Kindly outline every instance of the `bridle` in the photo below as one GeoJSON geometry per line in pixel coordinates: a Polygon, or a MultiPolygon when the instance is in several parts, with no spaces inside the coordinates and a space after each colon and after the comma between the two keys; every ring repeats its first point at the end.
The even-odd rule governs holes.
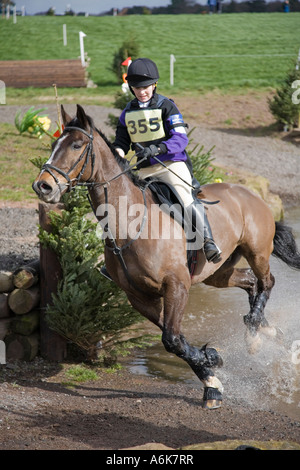
{"type": "MultiPolygon", "coordinates": [[[[89,187],[98,186],[103,186],[104,190],[106,211],[108,214],[108,187],[111,182],[129,171],[136,166],[136,163],[129,165],[125,170],[108,180],[101,182],[91,182],[95,164],[95,155],[93,151],[93,138],[92,127],[90,127],[90,133],[78,127],[68,126],[63,130],[65,131],[78,130],[88,137],[89,141],[81,155],[67,172],[65,172],[59,168],[51,164],[47,163],[43,164],[42,170],[47,171],[54,179],[59,186],[59,181],[52,170],[56,171],[66,179],[68,186],[67,192],[69,192],[78,185],[89,187]],[[77,177],[71,179],[69,175],[78,164],[85,156],[85,161],[77,177]],[[91,159],[91,172],[88,180],[84,182],[80,182],[86,168],[91,159]],[[77,181],[75,185],[71,183],[77,181]]],[[[144,204],[144,213],[140,228],[135,237],[121,247],[117,245],[116,241],[107,223],[103,230],[108,234],[108,238],[112,246],[106,245],[108,250],[112,251],[113,254],[116,255],[120,263],[128,281],[135,289],[144,293],[133,281],[130,276],[123,256],[123,250],[129,247],[134,241],[138,239],[144,229],[147,218],[147,208],[145,192],[148,186],[148,184],[140,188],[143,194],[144,204]]],[[[88,195],[88,199],[95,216],[97,217],[96,213],[92,204],[90,197],[88,195]]],[[[139,161],[145,160],[145,156],[144,158],[139,161]]],[[[97,128],[96,131],[100,134],[97,128]]]]}
{"type": "MultiPolygon", "coordinates": [[[[123,175],[131,170],[136,167],[136,163],[129,165],[126,169],[110,179],[102,182],[90,182],[94,171],[95,161],[95,155],[93,151],[93,139],[94,141],[93,130],[90,126],[90,133],[83,129],[78,127],[72,126],[68,126],[64,128],[64,132],[67,131],[76,130],[81,132],[89,138],[89,141],[84,150],[77,160],[67,172],[65,172],[59,168],[49,163],[45,163],[42,167],[42,169],[50,174],[59,186],[59,181],[55,174],[54,174],[52,170],[56,171],[66,179],[68,187],[67,192],[70,192],[77,185],[84,186],[107,186],[111,182],[123,175]],[[85,161],[77,177],[70,179],[69,175],[78,164],[85,157],[86,157],[85,161]],[[91,160],[91,172],[89,178],[84,182],[80,182],[81,179],[90,160],[91,160]],[[75,185],[71,184],[76,180],[76,185],[75,185]]],[[[141,159],[140,158],[139,163],[143,162],[147,158],[145,157],[141,159]]],[[[100,134],[100,133],[96,128],[95,130],[100,134]]]]}
{"type": "Polygon", "coordinates": [[[56,171],[58,173],[64,177],[67,182],[68,187],[67,192],[69,192],[75,187],[72,183],[77,180],[77,184],[80,184],[80,181],[89,162],[91,159],[91,173],[87,181],[83,183],[88,185],[93,173],[94,169],[95,159],[95,155],[93,151],[93,138],[92,128],[90,128],[90,133],[78,127],[68,126],[70,127],[65,127],[64,131],[77,130],[81,132],[86,135],[90,139],[84,150],[77,160],[67,172],[65,172],[59,168],[49,163],[45,163],[42,167],[42,169],[50,174],[59,186],[59,181],[55,174],[54,174],[52,170],[56,171]],[[71,180],[69,175],[83,159],[85,157],[84,163],[77,177],[71,180]]]}

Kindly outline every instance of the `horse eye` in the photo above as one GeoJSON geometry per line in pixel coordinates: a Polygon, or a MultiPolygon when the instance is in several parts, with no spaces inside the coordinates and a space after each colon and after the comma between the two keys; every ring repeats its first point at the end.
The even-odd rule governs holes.
{"type": "Polygon", "coordinates": [[[72,144],[73,149],[74,149],[76,150],[81,149],[81,148],[83,144],[82,142],[76,142],[72,144]]]}

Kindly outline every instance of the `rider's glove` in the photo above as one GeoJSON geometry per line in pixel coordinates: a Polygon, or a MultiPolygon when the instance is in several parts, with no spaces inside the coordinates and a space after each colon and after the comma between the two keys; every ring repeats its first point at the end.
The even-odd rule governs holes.
{"type": "Polygon", "coordinates": [[[163,153],[166,153],[167,149],[166,145],[162,143],[158,146],[152,144],[148,147],[142,148],[144,149],[139,152],[138,151],[139,157],[147,159],[147,160],[150,164],[150,158],[153,157],[154,157],[163,153]]]}

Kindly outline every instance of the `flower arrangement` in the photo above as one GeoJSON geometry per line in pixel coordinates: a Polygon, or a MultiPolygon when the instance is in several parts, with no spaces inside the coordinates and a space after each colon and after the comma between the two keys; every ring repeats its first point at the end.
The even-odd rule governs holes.
{"type": "Polygon", "coordinates": [[[34,109],[34,106],[31,106],[21,119],[20,112],[17,113],[15,117],[15,125],[21,134],[27,131],[31,135],[40,138],[45,134],[53,138],[52,134],[48,132],[51,125],[51,121],[47,115],[39,116],[39,112],[40,113],[45,110],[44,108],[40,109],[34,109]]]}

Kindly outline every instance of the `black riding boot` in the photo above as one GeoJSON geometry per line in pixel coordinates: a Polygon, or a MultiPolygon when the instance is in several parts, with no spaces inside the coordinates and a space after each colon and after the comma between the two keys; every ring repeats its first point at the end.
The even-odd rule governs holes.
{"type": "Polygon", "coordinates": [[[220,256],[222,252],[219,248],[214,242],[209,222],[206,215],[205,208],[199,203],[193,203],[188,208],[188,212],[191,213],[191,219],[193,228],[196,234],[196,238],[198,237],[202,240],[203,248],[207,261],[216,263],[221,260],[220,256]]]}
{"type": "Polygon", "coordinates": [[[214,242],[210,226],[205,212],[204,221],[204,246],[203,248],[208,262],[218,263],[221,259],[220,255],[221,255],[222,252],[215,242],[214,242]]]}

